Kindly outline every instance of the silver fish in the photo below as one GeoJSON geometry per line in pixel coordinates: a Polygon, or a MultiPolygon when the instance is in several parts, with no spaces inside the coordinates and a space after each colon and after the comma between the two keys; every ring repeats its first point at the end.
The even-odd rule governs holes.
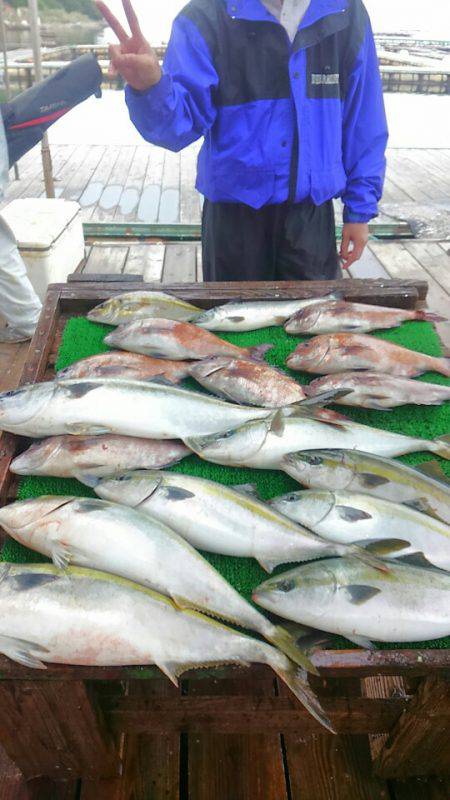
{"type": "Polygon", "coordinates": [[[195,549],[163,522],[138,510],[102,500],[57,496],[45,496],[15,503],[0,508],[0,524],[18,542],[52,559],[56,566],[65,569],[69,564],[96,569],[126,578],[170,597],[181,608],[194,608],[256,631],[284,651],[296,662],[308,667],[310,663],[295,643],[295,638],[288,631],[273,624],[245,600],[195,549]]]}
{"type": "Polygon", "coordinates": [[[314,415],[300,412],[297,405],[295,413],[277,420],[278,424],[274,431],[271,419],[253,421],[233,430],[222,433],[199,437],[191,436],[183,437],[187,446],[205,460],[220,464],[261,469],[280,469],[285,456],[296,451],[323,448],[333,448],[353,450],[363,450],[377,455],[390,457],[418,451],[429,451],[437,454],[446,459],[450,459],[450,444],[449,437],[443,437],[433,440],[428,440],[397,434],[363,425],[349,420],[319,419],[314,415]]]}
{"type": "Polygon", "coordinates": [[[435,371],[450,378],[450,358],[429,356],[366,334],[339,333],[319,335],[306,342],[300,343],[287,359],[287,364],[290,369],[322,374],[332,374],[352,370],[369,370],[404,377],[415,377],[427,371],[435,371]]]}
{"type": "Polygon", "coordinates": [[[343,395],[335,401],[343,405],[362,407],[382,410],[392,408],[406,404],[425,405],[439,405],[450,400],[450,387],[376,372],[357,371],[355,372],[344,372],[315,379],[306,389],[308,396],[312,397],[325,391],[334,390],[343,390],[343,395]]]}
{"type": "Polygon", "coordinates": [[[313,297],[293,300],[253,301],[232,302],[208,310],[193,320],[196,325],[211,331],[236,332],[252,331],[271,326],[281,325],[301,309],[323,302],[327,299],[338,299],[342,297],[342,292],[337,291],[321,297],[313,297]]]}
{"type": "Polygon", "coordinates": [[[172,466],[190,453],[189,449],[179,440],[156,440],[108,434],[96,436],[76,436],[70,435],[54,436],[35,443],[13,460],[9,468],[13,473],[21,475],[44,475],[67,478],[76,477],[86,472],[99,477],[111,476],[133,469],[157,469],[172,466]]]}
{"type": "Polygon", "coordinates": [[[289,493],[271,500],[269,505],[292,520],[308,528],[324,539],[348,544],[378,541],[397,540],[391,557],[399,558],[418,565],[434,566],[444,570],[450,570],[450,526],[404,505],[365,494],[343,490],[333,491],[315,489],[289,493]]]}
{"type": "Polygon", "coordinates": [[[396,502],[401,502],[450,525],[450,487],[448,479],[436,462],[426,462],[416,470],[400,462],[356,450],[338,450],[310,450],[287,455],[282,461],[281,466],[284,471],[300,483],[311,488],[361,492],[396,502]]]}
{"type": "Polygon", "coordinates": [[[0,652],[27,667],[45,669],[45,662],[90,666],[118,666],[155,664],[177,686],[177,677],[188,669],[227,663],[245,665],[255,662],[269,665],[320,723],[333,730],[316,696],[306,681],[306,674],[277,649],[266,643],[233,630],[197,612],[179,609],[171,600],[149,589],[119,577],[89,569],[73,568],[62,571],[49,564],[19,565],[4,563],[0,565],[0,652]]]}
{"type": "Polygon", "coordinates": [[[106,336],[104,340],[106,344],[150,356],[154,358],[180,360],[199,360],[216,356],[226,356],[262,359],[264,355],[274,345],[266,344],[246,348],[238,346],[221,339],[214,334],[190,323],[174,321],[165,319],[143,319],[119,327],[106,336]]]}
{"type": "Polygon", "coordinates": [[[112,325],[119,325],[123,323],[143,318],[160,317],[176,320],[188,321],[202,313],[202,309],[166,293],[157,291],[133,291],[114,296],[98,305],[88,312],[87,318],[92,321],[112,325]]]}
{"type": "Polygon", "coordinates": [[[227,430],[248,420],[273,416],[274,412],[266,409],[233,405],[207,395],[190,391],[176,386],[155,382],[91,379],[87,380],[67,380],[29,385],[0,395],[0,429],[35,438],[59,434],[95,435],[109,433],[155,439],[172,439],[227,430]]]}
{"type": "Polygon", "coordinates": [[[370,641],[401,642],[423,641],[450,635],[450,574],[439,570],[426,569],[390,562],[390,572],[386,574],[347,559],[329,559],[324,561],[307,564],[268,580],[255,590],[253,598],[258,604],[282,617],[344,636],[362,646],[370,646],[370,641]]]}
{"type": "Polygon", "coordinates": [[[294,335],[305,334],[323,334],[344,332],[365,333],[380,329],[387,329],[399,326],[403,322],[409,320],[427,321],[432,323],[445,322],[445,318],[435,313],[422,310],[410,310],[347,302],[343,300],[327,301],[312,307],[308,307],[296,313],[285,325],[286,332],[294,335]]]}
{"type": "Polygon", "coordinates": [[[197,362],[190,367],[190,375],[196,379],[201,385],[215,394],[233,402],[242,403],[270,408],[283,407],[304,400],[306,396],[302,386],[294,379],[266,364],[244,359],[221,357],[215,357],[197,362]]]}
{"type": "Polygon", "coordinates": [[[101,498],[132,506],[169,525],[195,547],[209,551],[226,555],[255,558],[265,570],[272,571],[277,565],[293,561],[303,561],[323,556],[348,554],[363,558],[380,567],[380,562],[370,554],[357,547],[325,542],[301,526],[295,524],[250,493],[193,476],[167,472],[147,472],[141,471],[128,473],[115,479],[106,479],[94,482],[93,487],[101,498]]]}

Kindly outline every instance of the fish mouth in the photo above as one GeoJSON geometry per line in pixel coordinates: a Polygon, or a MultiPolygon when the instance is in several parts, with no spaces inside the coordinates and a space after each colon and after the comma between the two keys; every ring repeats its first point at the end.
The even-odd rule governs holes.
{"type": "Polygon", "coordinates": [[[28,475],[31,471],[42,468],[48,462],[51,457],[56,455],[61,449],[61,442],[58,442],[56,446],[52,443],[46,446],[44,443],[45,439],[33,444],[26,450],[16,457],[11,463],[10,468],[11,472],[21,475],[28,475]]]}

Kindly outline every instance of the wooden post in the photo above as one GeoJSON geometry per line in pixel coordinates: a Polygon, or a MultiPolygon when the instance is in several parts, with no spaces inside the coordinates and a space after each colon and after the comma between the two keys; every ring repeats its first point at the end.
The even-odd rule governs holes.
{"type": "Polygon", "coordinates": [[[398,778],[427,775],[450,775],[450,715],[443,715],[441,710],[450,708],[450,681],[433,676],[425,679],[421,684],[417,693],[410,702],[409,706],[401,715],[391,731],[387,741],[374,763],[377,774],[386,778],[398,778]]]}
{"type": "Polygon", "coordinates": [[[11,760],[27,780],[43,776],[58,780],[72,780],[80,777],[91,779],[120,775],[121,765],[113,737],[107,729],[95,702],[82,681],[26,681],[0,681],[0,743],[11,760]]]}
{"type": "MultiPolygon", "coordinates": [[[[38,15],[37,0],[28,0],[28,5],[30,13],[30,24],[35,76],[35,83],[40,82],[42,78],[41,44],[39,20],[38,15]]],[[[41,149],[45,187],[47,198],[55,198],[55,192],[51,156],[47,133],[45,133],[42,139],[41,149]]]]}
{"type": "MultiPolygon", "coordinates": [[[[11,91],[8,68],[7,44],[6,39],[6,30],[4,20],[4,4],[3,0],[0,0],[0,33],[2,40],[3,61],[5,90],[6,100],[10,101],[11,95],[11,91]]],[[[15,180],[19,180],[19,172],[17,163],[14,163],[15,180]]]]}

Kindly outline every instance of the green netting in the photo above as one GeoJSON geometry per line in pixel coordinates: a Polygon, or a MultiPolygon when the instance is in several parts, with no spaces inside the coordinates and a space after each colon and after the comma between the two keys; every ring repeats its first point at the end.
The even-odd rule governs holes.
{"type": "MultiPolygon", "coordinates": [[[[450,432],[450,402],[438,407],[422,407],[410,405],[387,412],[364,409],[339,409],[358,422],[409,435],[432,439],[450,432]]],[[[255,482],[262,498],[267,499],[298,488],[298,484],[282,472],[234,468],[209,464],[192,455],[171,469],[175,471],[207,478],[229,485],[255,482]]],[[[80,359],[109,349],[103,342],[104,335],[112,328],[74,316],[66,324],[55,368],[62,369],[80,359]]],[[[221,334],[222,338],[244,347],[270,342],[274,347],[266,356],[268,362],[281,368],[304,384],[315,377],[287,370],[284,366],[287,355],[306,337],[289,337],[281,327],[272,327],[258,331],[236,334],[221,334]]],[[[210,563],[246,598],[250,600],[252,590],[268,576],[254,559],[242,559],[203,553],[210,563]]],[[[407,322],[399,328],[373,335],[433,356],[441,356],[441,345],[433,326],[424,322],[407,322]]],[[[73,479],[28,477],[21,480],[18,493],[20,500],[47,494],[94,496],[93,492],[73,479]]],[[[2,555],[3,560],[19,562],[44,560],[42,556],[9,539],[5,544],[2,555]]],[[[397,647],[420,647],[441,648],[450,646],[450,637],[425,643],[379,646],[390,649],[397,647]]],[[[413,466],[427,460],[437,459],[435,455],[421,452],[399,459],[413,466]]],[[[434,373],[427,373],[420,380],[449,385],[449,380],[434,373]]],[[[439,460],[446,474],[450,476],[450,461],[439,460]]],[[[348,646],[343,639],[338,639],[335,646],[348,646]]],[[[289,564],[275,570],[279,573],[289,569],[289,564]]]]}

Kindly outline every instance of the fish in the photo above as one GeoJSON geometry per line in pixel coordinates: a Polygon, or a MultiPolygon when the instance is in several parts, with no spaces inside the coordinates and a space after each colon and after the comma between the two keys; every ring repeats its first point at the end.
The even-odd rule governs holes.
{"type": "Polygon", "coordinates": [[[123,577],[170,597],[179,608],[193,608],[255,631],[287,653],[292,660],[309,669],[312,665],[296,644],[295,637],[286,630],[275,625],[251,605],[184,539],[157,518],[130,507],[96,499],[79,498],[68,496],[44,496],[23,501],[17,501],[0,509],[0,525],[18,542],[50,558],[57,567],[65,570],[70,565],[96,569],[123,577]]]}
{"type": "Polygon", "coordinates": [[[262,328],[281,325],[301,309],[328,300],[340,299],[343,295],[342,291],[337,291],[324,296],[287,300],[273,300],[232,302],[212,308],[202,313],[193,320],[197,326],[213,331],[234,332],[241,332],[257,330],[262,328]]]}
{"type": "Polygon", "coordinates": [[[116,326],[123,323],[145,318],[162,318],[175,320],[188,321],[202,313],[202,309],[167,293],[158,291],[133,291],[114,296],[96,306],[88,312],[87,318],[91,321],[116,326]]]}
{"type": "Polygon", "coordinates": [[[225,341],[208,331],[202,329],[193,324],[164,319],[144,319],[120,326],[105,337],[104,341],[106,344],[161,359],[186,360],[199,360],[216,356],[229,356],[262,359],[264,355],[274,345],[264,344],[255,347],[243,348],[225,341]]]}
{"type": "Polygon", "coordinates": [[[303,388],[297,381],[278,370],[264,363],[254,362],[247,359],[232,358],[219,356],[197,362],[190,367],[190,375],[204,387],[215,394],[233,402],[254,405],[261,407],[273,408],[282,407],[304,400],[306,396],[303,388]]]}
{"type": "Polygon", "coordinates": [[[71,567],[63,571],[49,564],[17,564],[1,563],[0,568],[0,653],[29,668],[45,669],[47,663],[86,666],[122,666],[155,664],[177,687],[179,675],[189,669],[227,664],[247,666],[254,662],[269,665],[299,700],[320,723],[332,731],[332,726],[308,682],[306,673],[276,648],[255,638],[234,630],[196,611],[180,609],[169,599],[152,590],[117,576],[90,569],[71,567]]]}
{"type": "Polygon", "coordinates": [[[387,540],[395,540],[395,550],[391,557],[422,565],[431,566],[450,571],[450,526],[407,506],[388,500],[346,490],[332,491],[325,489],[312,489],[289,493],[272,499],[269,504],[272,508],[327,540],[348,544],[387,540]]]}
{"type": "Polygon", "coordinates": [[[72,477],[76,478],[81,474],[88,472],[92,475],[100,477],[112,476],[133,469],[158,469],[171,466],[190,454],[189,449],[179,440],[156,440],[110,434],[96,436],[79,436],[67,435],[53,436],[33,444],[11,462],[10,471],[20,475],[42,475],[67,478],[72,477]]]}
{"type": "Polygon", "coordinates": [[[60,380],[28,385],[12,391],[0,394],[0,429],[34,438],[65,434],[80,435],[98,435],[108,433],[152,439],[182,439],[187,436],[228,430],[250,419],[263,418],[279,413],[266,409],[234,405],[205,394],[189,390],[159,381],[150,382],[110,379],[93,378],[88,380],[60,380]]]}
{"type": "Polygon", "coordinates": [[[352,560],[340,558],[306,564],[267,580],[254,591],[253,598],[258,605],[284,618],[344,636],[359,645],[371,647],[371,641],[398,642],[411,642],[429,640],[450,635],[450,576],[447,572],[390,562],[390,573],[383,573],[352,560]]]}
{"type": "Polygon", "coordinates": [[[308,334],[327,334],[344,332],[367,333],[371,331],[396,327],[409,320],[426,321],[434,323],[445,322],[446,318],[434,313],[421,310],[410,310],[348,302],[343,300],[328,301],[301,309],[285,323],[285,329],[287,333],[295,335],[308,334]]]}
{"type": "Polygon", "coordinates": [[[330,374],[352,370],[368,370],[403,377],[415,377],[427,371],[435,371],[450,378],[450,358],[435,357],[416,352],[390,342],[364,334],[341,333],[332,335],[320,335],[307,342],[300,343],[288,357],[286,363],[290,369],[322,374],[330,374]]]}
{"type": "Polygon", "coordinates": [[[187,362],[156,359],[141,354],[119,351],[111,351],[91,356],[80,360],[56,373],[57,379],[83,379],[95,377],[118,378],[137,380],[147,380],[157,376],[163,376],[172,383],[178,383],[188,376],[190,366],[187,362]]]}
{"type": "Polygon", "coordinates": [[[286,455],[302,450],[332,448],[351,450],[361,450],[385,457],[391,457],[419,451],[430,451],[446,459],[450,459],[450,437],[446,436],[433,440],[429,440],[406,436],[360,424],[350,420],[318,419],[314,414],[302,413],[297,408],[294,414],[277,418],[276,430],[272,420],[255,420],[236,428],[220,433],[197,437],[189,436],[183,438],[184,443],[202,458],[211,462],[225,465],[263,469],[281,469],[286,455]]]}
{"type": "Polygon", "coordinates": [[[309,488],[326,489],[333,491],[345,490],[365,493],[377,497],[402,503],[438,519],[450,525],[450,486],[447,478],[436,461],[427,462],[416,470],[398,461],[355,450],[324,450],[308,450],[308,451],[288,454],[281,462],[282,469],[295,480],[309,488]]]}
{"type": "Polygon", "coordinates": [[[313,380],[306,389],[309,398],[330,390],[345,390],[341,396],[335,400],[338,404],[384,410],[407,404],[424,405],[439,405],[450,400],[450,387],[377,372],[354,371],[338,373],[313,380]]]}
{"type": "Polygon", "coordinates": [[[95,480],[92,485],[97,495],[103,499],[137,508],[171,527],[195,548],[230,556],[255,558],[264,570],[270,572],[280,564],[296,561],[302,561],[327,556],[348,554],[365,559],[380,568],[384,568],[375,554],[366,553],[362,548],[327,542],[280,514],[261,500],[250,487],[246,486],[240,488],[225,486],[210,480],[182,474],[161,471],[157,472],[135,471],[110,479],[95,480]]]}

